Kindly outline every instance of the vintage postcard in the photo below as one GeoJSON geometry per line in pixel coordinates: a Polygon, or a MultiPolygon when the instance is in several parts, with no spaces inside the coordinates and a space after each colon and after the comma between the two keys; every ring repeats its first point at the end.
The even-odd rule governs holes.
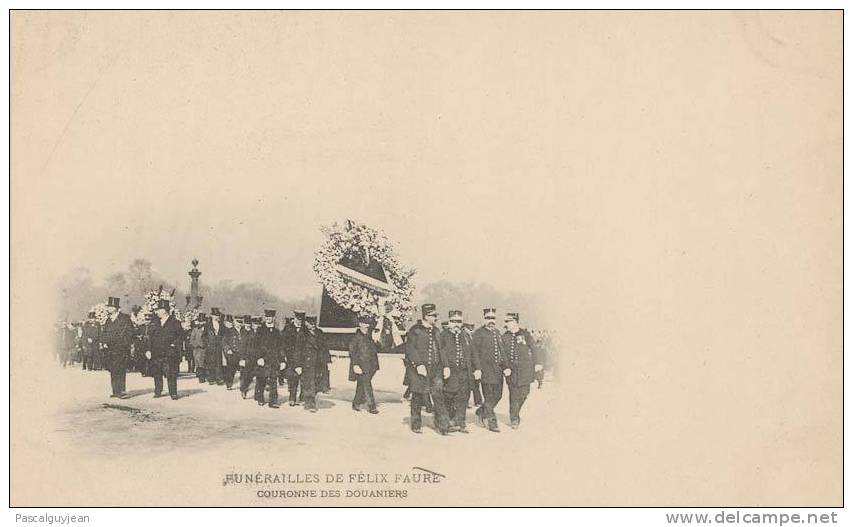
{"type": "Polygon", "coordinates": [[[10,506],[667,506],[840,506],[842,502],[842,11],[67,11],[10,11],[11,272],[10,391],[10,506]]]}

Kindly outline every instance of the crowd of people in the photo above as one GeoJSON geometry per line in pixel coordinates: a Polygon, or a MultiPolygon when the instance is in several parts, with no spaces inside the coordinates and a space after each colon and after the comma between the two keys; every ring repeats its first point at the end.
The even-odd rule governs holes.
{"type": "MultiPolygon", "coordinates": [[[[121,311],[119,299],[111,296],[107,303],[108,317],[100,322],[91,311],[86,321],[57,325],[57,355],[63,368],[79,362],[86,371],[108,370],[110,374],[112,398],[127,399],[126,374],[134,371],[154,380],[154,398],[164,397],[164,379],[168,396],[178,400],[177,379],[182,363],[187,363],[187,372],[195,374],[199,383],[224,386],[226,390],[238,390],[246,400],[254,383],[253,396],[258,405],[279,409],[279,387],[287,386],[288,405],[318,412],[317,395],[331,392],[330,365],[333,357],[316,317],[297,310],[279,326],[276,311],[267,308],[262,316],[224,314],[214,306],[209,314],[199,313],[193,322],[176,319],[169,301],[161,299],[147,324],[135,325],[128,314],[121,311]]],[[[462,310],[449,310],[447,320],[440,322],[435,304],[423,304],[420,310],[420,319],[406,331],[389,305],[383,317],[358,316],[358,327],[348,340],[349,381],[357,383],[351,409],[375,414],[379,412],[373,392],[372,379],[379,369],[380,352],[402,352],[404,398],[410,400],[410,429],[421,434],[423,411],[434,414],[437,431],[443,435],[453,432],[467,433],[467,411],[474,403],[477,423],[493,432],[500,432],[494,410],[507,386],[511,426],[516,429],[521,423],[521,410],[534,382],[541,389],[551,337],[547,332],[532,332],[521,327],[519,313],[507,312],[500,328],[495,308],[484,308],[481,327],[464,321],[462,310]]]]}

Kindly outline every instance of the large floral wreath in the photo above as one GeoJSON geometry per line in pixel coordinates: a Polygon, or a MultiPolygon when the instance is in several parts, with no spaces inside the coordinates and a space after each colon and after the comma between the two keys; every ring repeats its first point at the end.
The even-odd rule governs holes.
{"type": "Polygon", "coordinates": [[[175,290],[172,290],[171,293],[164,291],[162,285],[156,290],[152,290],[145,294],[145,301],[137,312],[131,314],[131,318],[134,324],[140,326],[147,324],[155,311],[159,300],[168,300],[171,307],[170,312],[174,315],[176,319],[181,319],[181,314],[179,309],[177,309],[174,299],[175,290]]]}
{"type": "Polygon", "coordinates": [[[414,308],[413,300],[414,290],[412,279],[415,271],[401,264],[396,254],[394,244],[382,231],[349,220],[341,224],[336,222],[329,226],[322,226],[320,230],[327,237],[315,253],[314,271],[329,295],[337,304],[358,314],[370,314],[376,316],[384,313],[383,308],[385,302],[390,302],[403,318],[408,316],[414,308]],[[340,263],[346,259],[359,259],[366,265],[374,261],[378,262],[382,267],[388,282],[387,287],[370,287],[342,273],[340,263]]]}

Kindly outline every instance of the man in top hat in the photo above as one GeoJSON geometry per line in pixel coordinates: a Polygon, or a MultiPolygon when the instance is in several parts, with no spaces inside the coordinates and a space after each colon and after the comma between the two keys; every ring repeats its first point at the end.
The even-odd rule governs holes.
{"type": "Polygon", "coordinates": [[[248,390],[252,379],[250,359],[252,343],[254,336],[254,332],[251,328],[251,316],[247,315],[235,318],[235,326],[236,336],[235,340],[237,348],[237,362],[240,373],[240,390],[243,400],[247,397],[248,390]]]}
{"type": "Polygon", "coordinates": [[[443,378],[450,373],[445,367],[441,357],[440,350],[439,330],[437,326],[437,312],[434,304],[423,304],[422,309],[422,318],[412,326],[407,335],[405,355],[414,370],[414,374],[410,379],[410,388],[412,392],[410,428],[414,433],[421,433],[421,411],[426,404],[426,397],[431,396],[434,403],[435,420],[440,434],[445,435],[449,432],[449,424],[446,406],[443,402],[443,378]]]}
{"type": "Polygon", "coordinates": [[[94,368],[95,353],[98,346],[98,329],[94,310],[87,313],[87,320],[83,327],[82,345],[83,349],[83,354],[82,369],[92,371],[94,368]]]}
{"type": "Polygon", "coordinates": [[[356,382],[355,395],[352,404],[353,410],[360,411],[362,405],[367,404],[369,413],[378,414],[372,384],[372,378],[379,369],[378,351],[377,344],[371,336],[372,317],[362,314],[358,318],[358,327],[350,341],[348,347],[350,359],[349,374],[349,380],[356,382]]]}
{"type": "Polygon", "coordinates": [[[503,344],[507,359],[507,364],[510,370],[510,374],[507,378],[507,384],[509,391],[510,421],[513,429],[519,428],[520,420],[520,411],[530,391],[530,385],[535,379],[535,374],[543,369],[543,361],[540,350],[531,334],[527,330],[520,327],[518,313],[507,313],[505,319],[507,330],[502,336],[503,344]]]}
{"type": "Polygon", "coordinates": [[[155,313],[156,317],[150,324],[149,337],[149,350],[145,352],[146,357],[150,362],[150,373],[154,379],[155,391],[154,398],[163,397],[163,378],[165,374],[169,395],[173,400],[177,400],[177,377],[180,364],[184,334],[181,324],[171,313],[171,306],[169,300],[159,299],[155,313]]]}
{"type": "Polygon", "coordinates": [[[468,432],[466,428],[466,413],[470,387],[470,380],[475,370],[480,370],[479,365],[471,351],[471,336],[462,328],[463,318],[461,310],[450,310],[448,329],[441,332],[439,346],[441,355],[445,370],[443,390],[444,394],[444,401],[435,401],[436,405],[442,403],[446,405],[451,424],[451,431],[468,432]]]}
{"type": "Polygon", "coordinates": [[[271,309],[265,309],[264,324],[258,330],[254,340],[253,353],[251,358],[254,367],[255,387],[255,399],[260,406],[265,405],[264,390],[268,384],[270,393],[269,408],[278,408],[277,372],[283,370],[285,366],[281,333],[275,326],[276,311],[271,309]]]}
{"type": "MultiPolygon", "coordinates": [[[[306,409],[312,412],[317,412],[316,398],[317,390],[318,371],[327,349],[322,335],[316,327],[317,317],[312,315],[305,317],[304,340],[301,350],[294,358],[295,362],[293,371],[299,378],[306,409]]],[[[321,364],[325,367],[325,362],[321,364]]]]}
{"type": "Polygon", "coordinates": [[[222,314],[220,308],[212,307],[208,323],[205,329],[204,337],[205,343],[205,367],[208,384],[224,384],[223,375],[224,356],[223,349],[224,326],[222,324],[222,314]]]}
{"type": "Polygon", "coordinates": [[[477,355],[477,361],[480,367],[480,371],[474,370],[474,378],[481,381],[484,400],[482,405],[477,409],[476,414],[480,424],[488,424],[488,430],[499,433],[498,425],[494,409],[502,397],[504,377],[509,376],[511,372],[507,364],[501,337],[496,320],[497,316],[495,308],[484,308],[484,324],[472,334],[472,353],[477,355]]]}
{"type": "Polygon", "coordinates": [[[134,336],[134,328],[129,316],[120,311],[119,298],[115,297],[109,297],[107,307],[109,315],[104,325],[100,340],[102,347],[105,352],[107,365],[110,375],[112,393],[111,397],[125,399],[129,397],[126,393],[126,372],[134,336]]]}
{"type": "Polygon", "coordinates": [[[222,339],[224,363],[223,368],[223,378],[227,390],[233,390],[233,385],[238,363],[239,348],[238,333],[235,327],[235,317],[231,314],[224,315],[224,323],[225,327],[222,339]]]}

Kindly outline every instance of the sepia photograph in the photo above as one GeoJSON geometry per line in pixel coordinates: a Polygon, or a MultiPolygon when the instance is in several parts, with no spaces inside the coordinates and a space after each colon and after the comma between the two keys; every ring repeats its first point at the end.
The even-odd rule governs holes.
{"type": "Polygon", "coordinates": [[[843,10],[11,10],[9,14],[10,162],[9,507],[843,507],[843,10]]]}

